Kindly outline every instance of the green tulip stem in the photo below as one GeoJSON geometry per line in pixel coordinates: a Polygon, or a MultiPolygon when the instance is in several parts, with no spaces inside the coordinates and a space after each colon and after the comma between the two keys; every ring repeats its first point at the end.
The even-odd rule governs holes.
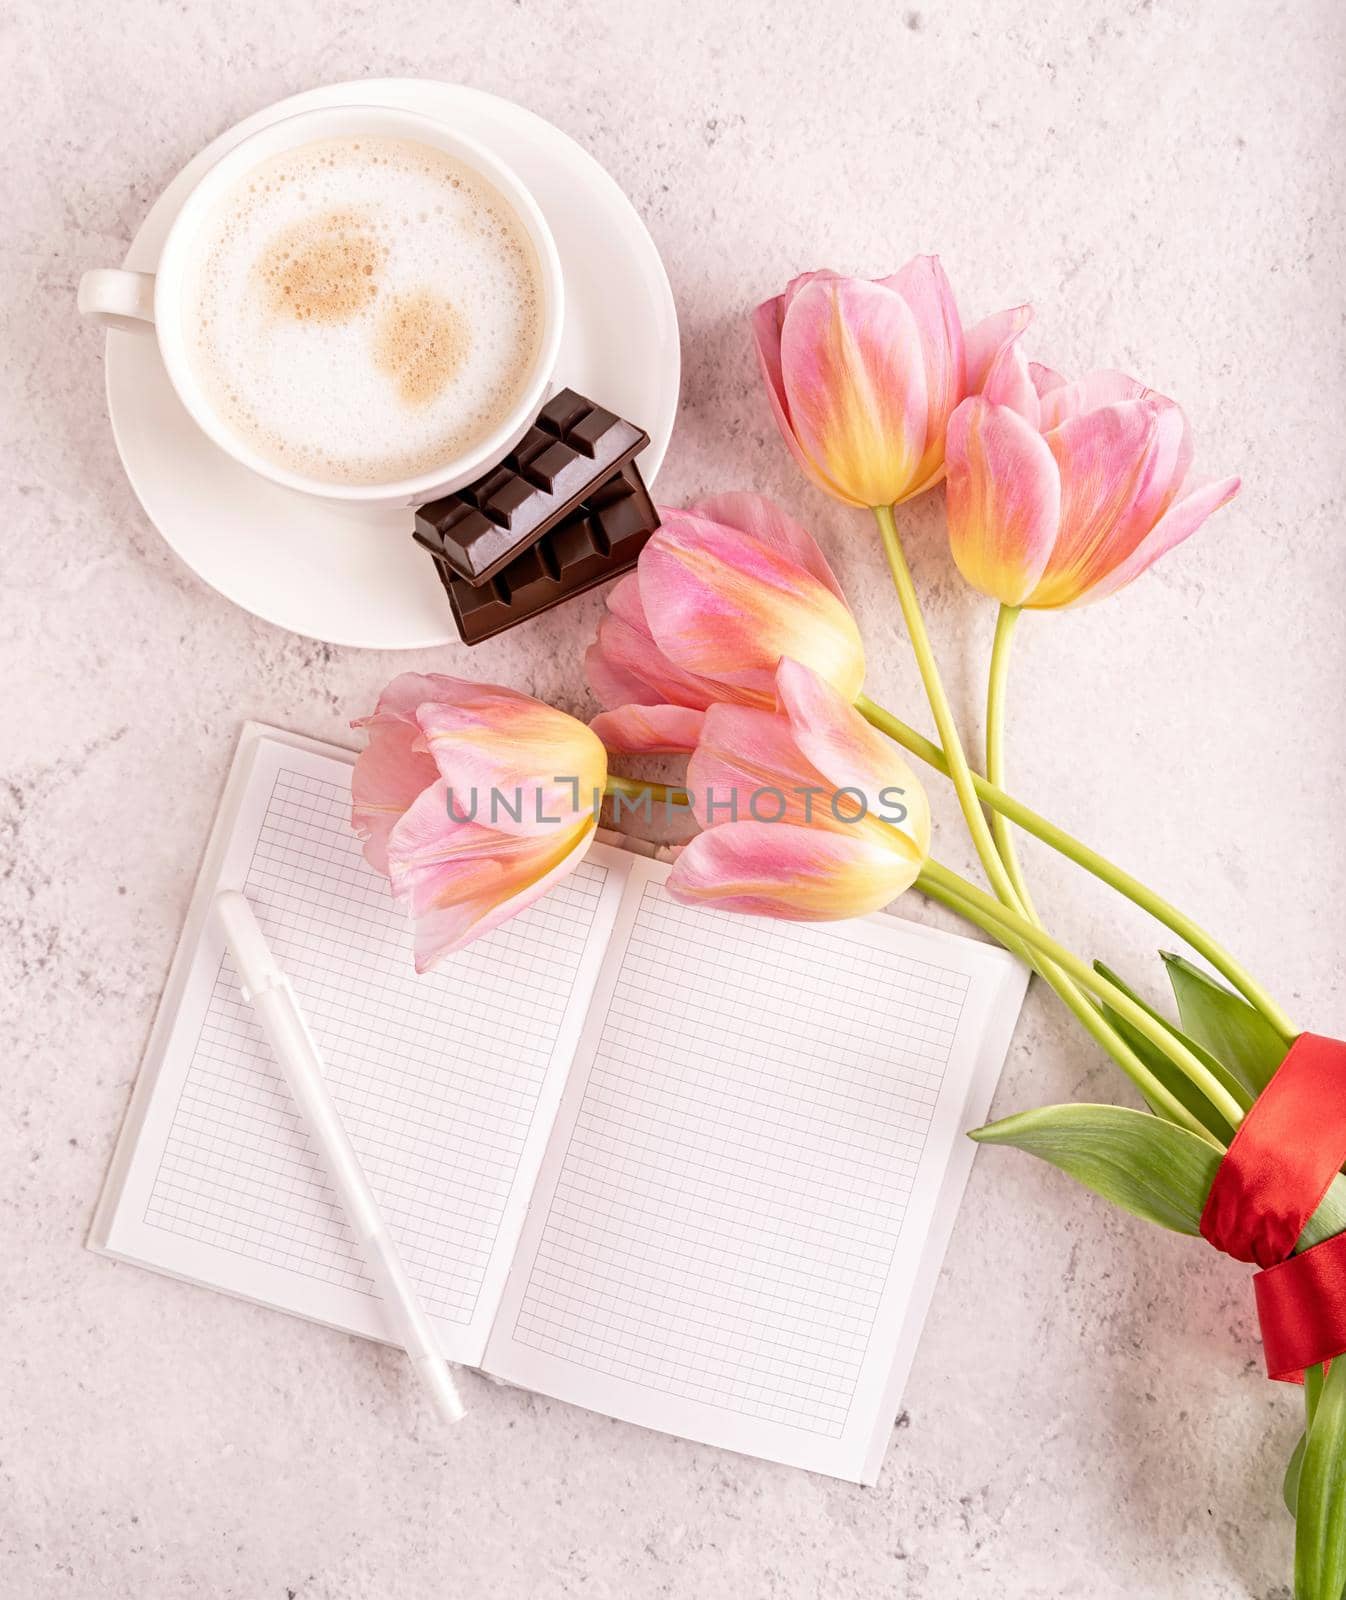
{"type": "Polygon", "coordinates": [[[944,752],[948,758],[947,772],[952,782],[976,850],[993,889],[1004,904],[1015,907],[1019,904],[1015,888],[996,849],[995,843],[974,787],[972,777],[933,652],[912,575],[904,553],[891,506],[873,507],[905,624],[944,752]]]}
{"type": "MultiPolygon", "coordinates": [[[[1244,1110],[1199,1059],[1150,1012],[1017,911],[999,904],[993,897],[934,860],[929,858],[915,882],[917,887],[1003,942],[1006,934],[1030,948],[1084,989],[1091,992],[1171,1059],[1174,1064],[1233,1127],[1239,1126],[1244,1110]]],[[[1116,1058],[1153,1107],[1219,1148],[1219,1142],[1144,1066],[1116,1058]]]]}
{"type": "Polygon", "coordinates": [[[1306,1370],[1304,1376],[1304,1397],[1306,1428],[1311,1427],[1315,1417],[1318,1403],[1321,1396],[1325,1373],[1322,1365],[1318,1365],[1306,1370]]]}
{"type": "Polygon", "coordinates": [[[685,789],[664,784],[624,778],[608,773],[605,785],[605,794],[609,796],[620,795],[640,801],[647,797],[653,803],[686,808],[690,806],[690,797],[685,789]]]}
{"type": "MultiPolygon", "coordinates": [[[[1037,920],[1030,904],[1022,902],[999,851],[979,800],[935,658],[891,506],[873,507],[906,627],[943,747],[949,758],[948,770],[977,853],[998,899],[1013,911],[1025,910],[1031,927],[1037,920]]],[[[1128,1073],[1140,1064],[1117,1032],[1063,972],[1037,958],[1031,963],[1085,1026],[1128,1073]]]]}
{"type": "MultiPolygon", "coordinates": [[[[1004,788],[1004,731],[1010,649],[1020,613],[1019,607],[1001,605],[998,614],[988,676],[986,726],[986,777],[989,784],[1004,788]]],[[[1041,927],[1041,920],[1034,908],[1019,861],[1012,827],[1002,812],[993,810],[990,821],[993,838],[1026,916],[1041,927]]]]}
{"type": "MultiPolygon", "coordinates": [[[[1134,877],[1002,789],[973,774],[975,794],[992,809],[1094,875],[1152,915],[1206,959],[1264,1017],[1288,1045],[1300,1032],[1286,1014],[1246,970],[1200,925],[1134,877]]],[[[863,695],[856,698],[856,707],[867,720],[916,757],[947,776],[951,776],[950,765],[941,747],[863,695]]]]}
{"type": "Polygon", "coordinates": [[[1336,1357],[1326,1372],[1321,1366],[1305,1373],[1305,1401],[1311,1420],[1305,1436],[1295,1499],[1295,1540],[1294,1593],[1298,1600],[1340,1600],[1346,1590],[1346,1517],[1343,1513],[1343,1486],[1346,1482],[1346,1358],[1336,1357]]]}
{"type": "MultiPolygon", "coordinates": [[[[933,889],[927,884],[920,884],[926,891],[956,913],[989,933],[1022,959],[1035,966],[1086,1030],[1120,1067],[1142,1092],[1167,1109],[1179,1104],[1169,1091],[1154,1088],[1156,1082],[1150,1069],[1101,1012],[1097,1005],[1074,984],[1065,983],[1058,986],[1049,974],[1056,971],[1051,964],[1034,957],[1023,944],[1011,941],[1011,937],[987,922],[975,905],[965,900],[952,889],[933,889]]],[[[1218,1141],[1203,1125],[1197,1126],[1182,1107],[1182,1125],[1199,1133],[1206,1142],[1217,1145],[1218,1141]]]]}

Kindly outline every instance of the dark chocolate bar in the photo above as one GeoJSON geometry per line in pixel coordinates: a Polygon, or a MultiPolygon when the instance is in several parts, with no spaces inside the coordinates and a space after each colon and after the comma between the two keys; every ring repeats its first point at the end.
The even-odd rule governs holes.
{"type": "Polygon", "coordinates": [[[631,569],[648,538],[658,525],[658,514],[636,466],[631,462],[593,492],[564,520],[485,584],[475,585],[458,576],[442,559],[435,562],[463,642],[472,645],[530,618],[583,591],[631,569]]]}
{"type": "Polygon", "coordinates": [[[649,442],[647,433],[569,389],[552,396],[518,446],[499,465],[463,490],[421,507],[416,517],[414,538],[468,583],[484,585],[573,512],[591,492],[609,480],[649,442]]]}

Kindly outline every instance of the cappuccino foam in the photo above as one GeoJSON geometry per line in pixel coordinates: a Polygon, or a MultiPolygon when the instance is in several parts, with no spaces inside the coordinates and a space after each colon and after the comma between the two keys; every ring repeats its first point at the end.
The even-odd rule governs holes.
{"type": "Polygon", "coordinates": [[[407,139],[361,137],[320,141],[274,157],[239,180],[205,228],[187,296],[187,326],[193,369],[220,418],[261,456],[298,474],[339,484],[378,484],[420,475],[474,447],[505,419],[528,382],[541,337],[542,293],[536,254],[519,218],[493,186],[440,150],[407,139]]]}

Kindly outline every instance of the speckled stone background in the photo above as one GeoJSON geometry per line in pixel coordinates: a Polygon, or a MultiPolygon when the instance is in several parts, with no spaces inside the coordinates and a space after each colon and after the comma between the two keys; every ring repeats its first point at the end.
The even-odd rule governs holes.
{"type": "MultiPolygon", "coordinates": [[[[448,650],[410,658],[331,649],[260,624],[203,587],[164,547],[123,480],[103,411],[101,337],[77,322],[73,291],[83,268],[115,263],[154,195],[196,149],[243,114],[320,81],[406,72],[462,81],[524,101],[588,146],[631,194],[665,256],[682,319],[686,383],[661,496],[752,486],[792,502],[834,556],[870,641],[872,693],[926,720],[869,526],[802,484],[773,432],[753,369],[745,313],[796,270],[822,264],[879,274],[918,250],[941,251],[969,315],[1031,297],[1034,354],[1068,371],[1119,363],[1184,401],[1199,436],[1198,470],[1245,476],[1239,501],[1121,600],[1022,629],[1012,747],[1016,788],[1221,929],[1306,1025],[1346,1034],[1346,889],[1339,799],[1346,783],[1342,89],[1346,18],[1333,0],[1016,0],[638,5],[576,0],[127,4],[16,0],[4,12],[6,152],[0,162],[5,473],[0,628],[4,936],[0,959],[0,1592],[27,1597],[770,1597],[1286,1596],[1292,1536],[1278,1481],[1296,1432],[1296,1394],[1261,1379],[1245,1272],[1190,1243],[1135,1225],[1023,1156],[981,1153],[878,1488],[862,1490],[644,1432],[469,1377],[470,1418],[448,1442],[421,1419],[397,1354],[95,1257],[82,1246],[241,718],[253,716],[333,739],[398,668],[465,665],[448,650]]],[[[973,735],[991,616],[950,569],[937,494],[904,517],[953,693],[973,735]]],[[[1121,1094],[1116,1075],[1035,990],[1017,1035],[996,1108],[1121,1094]]],[[[1040,898],[1069,940],[1159,992],[1154,930],[1039,851],[1028,851],[1040,898]]],[[[474,653],[471,669],[589,711],[576,656],[600,609],[593,597],[474,653]]],[[[969,856],[941,791],[939,851],[960,867],[969,856]]]]}

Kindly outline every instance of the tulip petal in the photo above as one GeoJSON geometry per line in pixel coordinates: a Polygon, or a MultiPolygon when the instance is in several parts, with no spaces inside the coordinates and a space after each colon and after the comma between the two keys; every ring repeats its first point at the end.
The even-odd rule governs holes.
{"type": "MultiPolygon", "coordinates": [[[[929,804],[924,789],[895,744],[872,727],[853,706],[805,666],[788,659],[781,662],[776,676],[781,705],[787,716],[794,742],[802,755],[837,792],[850,791],[846,798],[857,806],[862,795],[865,815],[905,832],[923,859],[929,850],[931,827],[929,804]]],[[[856,814],[842,805],[843,817],[856,814]]]]}
{"type": "Polygon", "coordinates": [[[780,364],[780,333],[784,310],[784,296],[778,294],[757,305],[752,315],[752,330],[768,392],[783,406],[784,402],[784,387],[780,364]]]}
{"type": "Polygon", "coordinates": [[[703,709],[720,697],[716,687],[680,670],[663,653],[645,631],[640,631],[613,613],[600,619],[596,642],[587,651],[584,660],[586,675],[597,700],[610,710],[628,703],[651,704],[663,702],[703,709]]]}
{"type": "Polygon", "coordinates": [[[949,417],[965,395],[965,358],[963,330],[952,288],[936,255],[914,257],[895,274],[880,281],[903,297],[916,321],[924,357],[927,401],[926,447],[915,475],[918,482],[927,480],[942,467],[944,456],[944,436],[949,417]]]}
{"type": "Polygon", "coordinates": [[[981,393],[995,360],[1002,350],[1020,336],[1030,323],[1033,315],[1032,306],[1025,304],[992,314],[965,331],[965,363],[966,395],[973,395],[981,393]]]}
{"type": "Polygon", "coordinates": [[[1013,342],[1004,348],[991,364],[979,396],[993,405],[1007,406],[1019,415],[1038,433],[1042,410],[1032,376],[1031,365],[1020,344],[1013,342]]]}
{"type": "MultiPolygon", "coordinates": [[[[965,336],[966,395],[983,394],[999,403],[1011,405],[1037,426],[1036,399],[1028,394],[1022,375],[1022,357],[1017,350],[1017,339],[1032,318],[1031,306],[1021,306],[988,318],[965,336]]],[[[920,474],[904,498],[909,500],[930,489],[944,478],[947,441],[947,422],[937,460],[931,455],[932,466],[927,470],[927,462],[923,462],[920,474]]]]}
{"type": "Polygon", "coordinates": [[[1081,598],[1088,603],[1108,597],[1138,577],[1163,555],[1196,532],[1210,515],[1232,499],[1240,487],[1240,478],[1233,477],[1197,487],[1170,507],[1131,554],[1081,598]]]}
{"type": "MultiPolygon", "coordinates": [[[[819,269],[798,275],[788,283],[782,294],[769,298],[756,308],[752,317],[753,333],[768,390],[783,411],[785,404],[785,389],[781,373],[780,353],[782,321],[788,306],[803,288],[814,281],[837,278],[838,274],[829,269],[819,269]]],[[[782,430],[789,438],[788,419],[782,422],[782,430]]]]}
{"type": "Polygon", "coordinates": [[[681,852],[667,881],[667,893],[679,903],[795,921],[837,920],[867,914],[887,905],[913,883],[923,863],[920,857],[900,855],[860,829],[847,834],[791,825],[746,821],[716,827],[695,837],[681,852]]]}
{"type": "Polygon", "coordinates": [[[416,716],[440,773],[453,788],[456,810],[511,835],[544,835],[554,833],[558,825],[593,812],[593,791],[601,792],[606,780],[606,754],[600,741],[584,723],[531,697],[498,686],[457,681],[452,697],[418,707],[416,716]]]}
{"type": "Polygon", "coordinates": [[[686,753],[694,749],[701,735],[705,712],[700,710],[669,704],[627,704],[600,714],[591,720],[590,726],[611,754],[643,754],[686,753]]]}
{"type": "Polygon", "coordinates": [[[1040,427],[1040,400],[1029,363],[1021,345],[1014,341],[1004,347],[992,362],[981,391],[981,398],[996,405],[1006,406],[1019,414],[1037,431],[1040,427]]]}
{"type": "Polygon", "coordinates": [[[1126,401],[1143,399],[1152,393],[1144,384],[1120,371],[1106,369],[1092,372],[1073,382],[1068,382],[1048,369],[1042,369],[1044,374],[1055,380],[1047,390],[1039,390],[1041,398],[1041,428],[1046,433],[1066,420],[1106,406],[1126,401]]]}
{"type": "MultiPolygon", "coordinates": [[[[741,531],[780,553],[829,588],[844,605],[846,597],[821,549],[811,534],[766,496],[745,492],[728,492],[695,501],[687,509],[689,513],[704,520],[741,531]]],[[[670,513],[660,509],[661,519],[670,513]]]]}
{"type": "Polygon", "coordinates": [[[841,278],[812,281],[795,295],[785,313],[780,332],[780,364],[787,415],[800,446],[820,476],[838,486],[842,497],[859,506],[887,505],[902,498],[910,488],[926,446],[927,402],[924,357],[916,319],[900,294],[862,279],[841,278]]]}
{"type": "Polygon", "coordinates": [[[1112,404],[1067,419],[1045,436],[1062,480],[1060,526],[1055,545],[1037,586],[1023,603],[1040,609],[1074,604],[1133,550],[1140,537],[1133,514],[1139,502],[1149,497],[1161,426],[1159,404],[1146,398],[1112,404]]]}
{"type": "Polygon", "coordinates": [[[1140,543],[1175,499],[1191,462],[1192,444],[1190,429],[1183,410],[1175,403],[1152,392],[1148,401],[1155,413],[1155,434],[1144,466],[1138,477],[1131,508],[1116,530],[1116,547],[1119,553],[1128,553],[1140,543]]]}
{"type": "Polygon", "coordinates": [[[951,550],[961,574],[976,588],[1005,605],[1019,606],[1033,593],[1050,558],[1060,523],[1061,483],[1054,457],[1044,438],[1014,410],[977,398],[966,401],[954,414],[948,434],[947,517],[951,550]]]}
{"type": "Polygon", "coordinates": [[[801,753],[787,717],[756,708],[718,704],[706,712],[701,735],[687,767],[687,787],[694,816],[703,829],[742,820],[852,829],[841,817],[832,818],[833,788],[801,753]]]}
{"type": "Polygon", "coordinates": [[[540,897],[581,859],[596,828],[594,816],[546,838],[512,837],[474,823],[453,823],[448,812],[448,785],[440,780],[420,797],[393,830],[389,844],[390,875],[394,893],[407,904],[415,922],[415,970],[423,973],[441,958],[486,933],[540,897]]]}
{"type": "Polygon", "coordinates": [[[642,602],[660,650],[682,672],[728,687],[733,698],[771,706],[775,699],[774,670],[783,655],[799,658],[851,698],[860,691],[864,670],[863,647],[853,615],[834,592],[779,551],[757,540],[685,512],[667,511],[663,523],[642,551],[639,570],[642,602]]]}
{"type": "Polygon", "coordinates": [[[377,712],[353,725],[368,728],[368,745],[358,756],[352,775],[352,829],[363,842],[364,857],[377,872],[388,874],[387,840],[394,826],[422,792],[434,784],[439,775],[433,759],[426,751],[419,725],[394,714],[377,712]]]}
{"type": "Polygon", "coordinates": [[[782,294],[760,305],[753,314],[752,326],[768,400],[780,434],[797,463],[809,478],[824,491],[849,502],[849,498],[836,483],[826,476],[802,448],[795,434],[789,411],[781,367],[781,328],[788,297],[782,294]]]}
{"type": "Polygon", "coordinates": [[[618,637],[626,639],[633,631],[614,617],[606,616],[599,621],[599,637],[586,651],[583,658],[584,671],[592,693],[603,706],[613,708],[630,702],[643,703],[656,701],[659,696],[653,685],[627,668],[614,644],[618,637]]]}
{"type": "Polygon", "coordinates": [[[606,602],[607,610],[632,627],[650,637],[650,631],[640,596],[638,569],[626,573],[607,593],[606,602]]]}
{"type": "Polygon", "coordinates": [[[453,698],[466,686],[473,689],[478,686],[461,679],[441,674],[421,674],[408,672],[400,674],[388,683],[380,695],[374,713],[369,717],[353,720],[350,725],[355,730],[369,725],[377,718],[393,717],[414,723],[416,707],[430,701],[453,698]]]}
{"type": "Polygon", "coordinates": [[[441,777],[416,799],[392,831],[389,847],[389,880],[394,894],[415,917],[443,902],[451,884],[458,899],[479,899],[500,885],[532,878],[532,868],[551,861],[556,840],[507,835],[474,821],[457,820],[449,807],[457,801],[441,777]]]}
{"type": "Polygon", "coordinates": [[[836,280],[843,276],[831,268],[808,270],[797,275],[789,281],[780,298],[782,306],[782,316],[800,292],[811,284],[822,281],[836,280]]]}

